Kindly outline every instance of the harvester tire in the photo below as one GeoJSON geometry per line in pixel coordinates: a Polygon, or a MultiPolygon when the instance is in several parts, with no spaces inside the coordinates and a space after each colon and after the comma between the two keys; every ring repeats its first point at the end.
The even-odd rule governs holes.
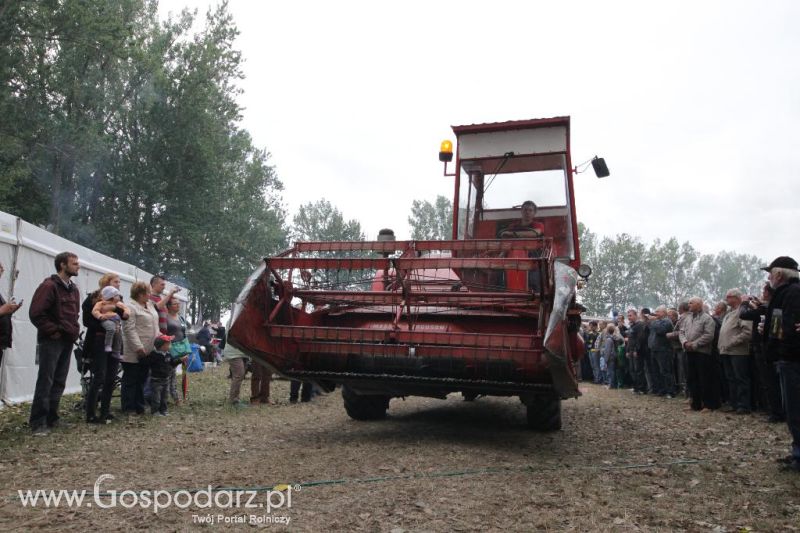
{"type": "Polygon", "coordinates": [[[388,396],[376,395],[363,395],[355,392],[347,386],[342,386],[342,396],[347,414],[354,420],[377,420],[385,418],[389,403],[390,398],[388,396]]]}
{"type": "Polygon", "coordinates": [[[529,429],[540,431],[556,431],[562,429],[561,410],[561,400],[556,397],[540,397],[526,400],[527,414],[527,422],[529,429]]]}

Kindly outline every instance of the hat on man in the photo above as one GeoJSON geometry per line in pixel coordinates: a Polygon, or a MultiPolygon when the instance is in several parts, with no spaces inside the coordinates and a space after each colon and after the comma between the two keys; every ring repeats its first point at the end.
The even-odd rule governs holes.
{"type": "Polygon", "coordinates": [[[157,336],[154,342],[154,348],[159,349],[166,344],[171,342],[174,338],[174,336],[164,335],[166,334],[162,334],[157,336]]]}
{"type": "Polygon", "coordinates": [[[112,286],[107,286],[102,288],[101,293],[103,300],[109,300],[119,295],[120,294],[119,290],[112,286]]]}
{"type": "Polygon", "coordinates": [[[651,314],[651,310],[649,308],[645,307],[643,309],[642,307],[641,313],[644,315],[649,315],[651,314]]]}
{"type": "Polygon", "coordinates": [[[760,269],[770,273],[773,268],[784,268],[797,271],[798,269],[798,262],[792,258],[787,256],[780,256],[774,259],[770,265],[769,265],[760,269]]]}

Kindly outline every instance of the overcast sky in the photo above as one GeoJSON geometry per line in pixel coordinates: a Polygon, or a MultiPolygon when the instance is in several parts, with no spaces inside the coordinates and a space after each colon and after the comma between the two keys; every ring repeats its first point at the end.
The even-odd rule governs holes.
{"type": "MultiPolygon", "coordinates": [[[[489,1],[469,2],[293,2],[230,0],[229,8],[241,33],[237,43],[244,59],[243,126],[273,155],[271,160],[286,188],[282,197],[292,216],[300,204],[325,197],[349,218],[359,219],[369,239],[388,226],[402,239],[410,235],[407,219],[413,199],[434,200],[439,193],[452,199],[453,178],[443,177],[437,154],[441,139],[452,138],[451,125],[570,115],[572,119],[572,153],[575,164],[596,155],[605,157],[612,175],[600,181],[590,172],[576,176],[577,218],[597,234],[635,233],[648,242],[656,238],[688,240],[703,253],[731,250],[767,258],[787,254],[799,259],[797,231],[791,229],[800,219],[800,161],[800,1],[742,2],[619,2],[489,1]]],[[[161,0],[162,16],[189,7],[205,12],[214,0],[161,0]]]]}

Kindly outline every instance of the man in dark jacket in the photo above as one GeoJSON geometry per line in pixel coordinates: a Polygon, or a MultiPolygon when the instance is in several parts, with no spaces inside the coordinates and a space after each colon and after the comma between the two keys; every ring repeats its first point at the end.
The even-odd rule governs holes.
{"type": "Polygon", "coordinates": [[[213,335],[209,321],[204,321],[201,329],[197,332],[196,337],[197,344],[204,348],[204,356],[203,358],[205,362],[214,362],[215,358],[213,352],[213,347],[211,343],[213,335]]]}
{"type": "Polygon", "coordinates": [[[41,283],[34,293],[29,310],[29,318],[37,330],[38,375],[29,420],[29,424],[34,435],[46,435],[50,428],[59,426],[58,406],[66,384],[73,344],[79,335],[78,317],[80,308],[80,295],[78,287],[70,279],[77,275],[80,268],[78,258],[74,253],[62,252],[56,256],[54,262],[57,273],[46,279],[41,283]]]}
{"type": "Polygon", "coordinates": [[[629,324],[628,335],[626,345],[626,353],[631,365],[633,381],[633,392],[636,394],[646,394],[647,390],[647,383],[645,375],[644,359],[647,348],[647,344],[646,327],[643,321],[639,320],[638,313],[635,309],[630,309],[627,313],[629,324]]]}
{"type": "Polygon", "coordinates": [[[647,388],[647,393],[656,394],[661,389],[660,380],[660,376],[657,364],[652,356],[648,345],[648,341],[650,333],[649,323],[651,314],[651,310],[645,307],[641,309],[639,317],[644,326],[644,337],[643,342],[644,350],[639,352],[639,356],[643,358],[647,388]]]}
{"type": "Polygon", "coordinates": [[[787,468],[800,473],[800,333],[795,329],[795,325],[800,319],[800,282],[797,261],[789,257],[783,256],[777,258],[767,267],[762,270],[769,272],[768,282],[775,290],[767,309],[765,327],[766,350],[767,358],[774,361],[779,375],[787,423],[793,440],[790,456],[784,459],[787,468]]]}
{"type": "Polygon", "coordinates": [[[651,359],[658,369],[659,379],[658,381],[660,388],[654,391],[658,395],[673,398],[675,394],[675,387],[672,345],[666,335],[673,331],[673,325],[667,314],[666,306],[662,305],[655,310],[655,315],[650,315],[648,345],[651,355],[651,359]]]}
{"type": "Polygon", "coordinates": [[[767,421],[771,423],[785,422],[785,417],[779,379],[775,366],[775,362],[768,359],[765,349],[765,337],[761,320],[765,318],[769,302],[774,291],[769,283],[763,286],[761,298],[753,297],[741,308],[740,317],[744,320],[752,320],[752,333],[751,348],[758,371],[758,379],[761,392],[761,403],[767,407],[769,413],[767,421]]]}

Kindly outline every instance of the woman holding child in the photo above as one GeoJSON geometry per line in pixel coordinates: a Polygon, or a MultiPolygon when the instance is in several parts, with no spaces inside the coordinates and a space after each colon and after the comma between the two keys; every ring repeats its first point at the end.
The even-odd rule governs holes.
{"type": "Polygon", "coordinates": [[[84,346],[84,358],[91,359],[92,369],[92,377],[86,397],[86,419],[88,423],[99,424],[107,423],[114,418],[110,413],[110,403],[121,356],[118,343],[116,352],[114,352],[115,342],[121,342],[120,322],[129,319],[129,312],[119,296],[120,278],[116,273],[107,273],[100,278],[98,291],[88,294],[82,305],[82,314],[83,324],[87,328],[84,346]],[[100,403],[100,415],[96,414],[98,399],[100,403]],[[104,329],[104,322],[109,329],[104,329]],[[95,308],[101,311],[95,313],[95,308]]]}

